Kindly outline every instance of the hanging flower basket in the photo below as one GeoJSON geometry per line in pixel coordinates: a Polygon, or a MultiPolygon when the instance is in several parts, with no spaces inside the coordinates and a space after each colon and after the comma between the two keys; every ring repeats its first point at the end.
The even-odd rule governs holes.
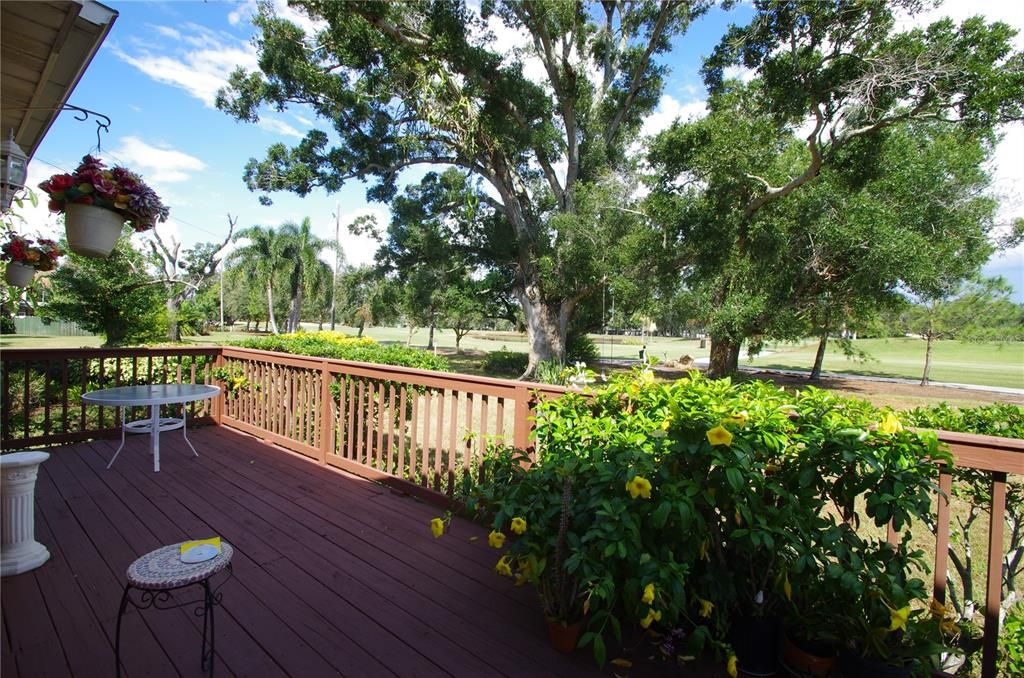
{"type": "Polygon", "coordinates": [[[8,284],[19,287],[25,287],[31,283],[36,271],[48,271],[54,269],[58,259],[63,253],[53,240],[41,239],[37,241],[17,235],[11,235],[9,239],[0,249],[0,261],[6,262],[6,269],[4,275],[5,280],[8,284]]]}
{"type": "Polygon", "coordinates": [[[108,257],[115,247],[123,229],[125,218],[123,214],[113,210],[86,204],[68,204],[65,209],[65,226],[68,246],[71,251],[86,257],[103,258],[108,257]]]}
{"type": "Polygon", "coordinates": [[[107,257],[114,248],[125,222],[138,232],[153,228],[156,223],[167,221],[169,211],[154,190],[144,183],[140,176],[122,167],[107,168],[99,159],[86,155],[73,174],[57,174],[38,185],[50,197],[49,207],[52,212],[64,213],[69,246],[72,251],[87,257],[107,257]]]}
{"type": "Polygon", "coordinates": [[[12,262],[7,264],[4,277],[6,282],[11,285],[17,287],[25,287],[31,283],[35,274],[35,269],[28,265],[12,262]]]}

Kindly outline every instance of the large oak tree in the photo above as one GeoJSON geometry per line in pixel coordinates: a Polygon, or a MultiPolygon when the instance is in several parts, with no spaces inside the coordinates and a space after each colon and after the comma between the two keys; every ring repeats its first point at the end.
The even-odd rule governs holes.
{"type": "Polygon", "coordinates": [[[483,2],[481,17],[456,0],[417,0],[399,3],[299,0],[290,4],[323,24],[313,36],[264,7],[254,21],[258,29],[259,73],[234,72],[217,105],[240,120],[257,121],[261,106],[305,105],[331,128],[312,131],[294,148],[274,144],[262,160],[251,159],[244,172],[247,185],[256,192],[289,191],[304,195],[320,187],[333,192],[352,179],[371,181],[367,197],[387,202],[396,194],[399,171],[415,165],[448,165],[481,178],[489,188],[483,200],[502,217],[515,248],[515,291],[524,312],[531,349],[531,370],[539,360],[564,358],[567,326],[580,300],[600,287],[608,269],[593,262],[614,248],[622,220],[614,206],[595,204],[593,188],[623,164],[628,146],[659,99],[666,69],[656,60],[710,3],[692,0],[584,3],[555,0],[528,2],[483,2]],[[526,37],[523,48],[501,54],[485,20],[490,18],[526,37]],[[541,67],[543,83],[525,77],[528,59],[541,67]]]}
{"type": "MultiPolygon", "coordinates": [[[[711,256],[721,263],[710,299],[717,322],[712,322],[711,372],[719,375],[736,369],[741,342],[750,336],[749,284],[756,273],[751,264],[759,257],[758,243],[772,236],[775,206],[818,179],[824,169],[846,163],[848,168],[866,170],[883,160],[879,154],[886,131],[917,122],[946,122],[979,137],[1024,116],[1024,54],[1011,48],[1015,31],[1002,23],[987,24],[977,16],[958,25],[945,18],[924,29],[897,32],[895,12],[919,9],[917,0],[757,0],[755,16],[748,26],[731,28],[704,66],[705,81],[712,94],[712,109],[731,109],[744,118],[733,122],[723,115],[697,126],[679,126],[665,134],[655,147],[654,160],[663,171],[661,213],[680,223],[715,223],[709,235],[717,244],[711,256]],[[739,95],[725,75],[730,66],[749,68],[757,76],[751,88],[739,95]],[[802,149],[791,144],[792,131],[799,130],[802,149]],[[698,201],[671,201],[696,191],[698,201]]],[[[772,312],[771,299],[753,314],[772,312]]]]}

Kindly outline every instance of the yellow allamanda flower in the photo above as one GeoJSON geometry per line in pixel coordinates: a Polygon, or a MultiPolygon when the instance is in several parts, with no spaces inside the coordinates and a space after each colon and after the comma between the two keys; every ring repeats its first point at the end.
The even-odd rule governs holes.
{"type": "Polygon", "coordinates": [[[511,531],[516,534],[520,535],[524,534],[527,529],[527,524],[526,520],[520,517],[514,517],[511,522],[511,531]]]}
{"type": "Polygon", "coordinates": [[[707,431],[706,436],[711,445],[721,445],[730,446],[733,438],[733,434],[723,427],[720,425],[707,431]]]}
{"type": "Polygon", "coordinates": [[[744,426],[749,420],[749,415],[747,411],[743,410],[726,418],[727,422],[736,424],[740,426],[744,426]]]}
{"type": "Polygon", "coordinates": [[[705,618],[709,618],[714,608],[714,604],[713,602],[697,597],[701,607],[700,612],[700,616],[705,618]]]}
{"type": "Polygon", "coordinates": [[[905,629],[909,618],[910,610],[909,606],[902,607],[904,608],[896,609],[890,608],[890,615],[891,621],[889,629],[891,632],[899,629],[905,629]]]}
{"type": "Polygon", "coordinates": [[[656,611],[651,609],[643,620],[641,620],[641,626],[646,629],[655,621],[660,621],[662,614],[660,611],[656,611]]]}
{"type": "Polygon", "coordinates": [[[636,476],[632,480],[627,482],[625,488],[632,498],[635,499],[639,497],[645,499],[650,499],[652,486],[650,481],[640,476],[636,476]]]}
{"type": "Polygon", "coordinates": [[[504,544],[506,539],[506,535],[499,531],[491,531],[488,536],[488,544],[495,548],[502,548],[504,544]]]}
{"type": "Polygon", "coordinates": [[[892,413],[887,413],[882,420],[877,426],[878,430],[884,433],[892,435],[903,430],[903,426],[897,417],[892,413]]]}
{"type": "Polygon", "coordinates": [[[730,655],[727,662],[727,672],[731,678],[737,678],[738,674],[738,669],[737,665],[738,661],[736,655],[730,655]]]}
{"type": "Polygon", "coordinates": [[[445,526],[444,521],[440,518],[434,517],[430,522],[431,531],[434,537],[438,538],[443,535],[445,530],[445,526]]]}
{"type": "Polygon", "coordinates": [[[505,576],[512,576],[512,573],[509,558],[507,555],[499,559],[499,560],[495,566],[495,571],[498,575],[505,576]]]}
{"type": "Polygon", "coordinates": [[[650,583],[645,586],[641,600],[641,602],[647,605],[651,605],[654,601],[655,595],[655,585],[652,583],[650,583]]]}

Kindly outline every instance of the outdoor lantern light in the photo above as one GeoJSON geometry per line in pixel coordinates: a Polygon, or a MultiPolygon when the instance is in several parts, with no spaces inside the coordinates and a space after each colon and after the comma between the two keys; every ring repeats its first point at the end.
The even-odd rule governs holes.
{"type": "Polygon", "coordinates": [[[12,128],[9,134],[9,138],[0,144],[0,212],[5,212],[10,209],[13,200],[16,194],[24,188],[27,177],[27,167],[28,157],[25,153],[14,141],[14,133],[12,128]]]}

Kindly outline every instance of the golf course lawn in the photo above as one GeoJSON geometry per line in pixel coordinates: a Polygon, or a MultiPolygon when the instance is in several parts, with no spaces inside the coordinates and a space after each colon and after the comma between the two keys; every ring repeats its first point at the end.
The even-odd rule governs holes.
{"type": "MultiPolygon", "coordinates": [[[[931,381],[1019,388],[1024,388],[1024,343],[1018,342],[1003,343],[983,342],[938,341],[934,344],[932,366],[930,377],[931,381]]],[[[848,359],[837,346],[830,344],[824,361],[823,370],[827,372],[920,379],[923,370],[926,344],[923,340],[914,338],[890,338],[886,339],[860,339],[854,341],[854,346],[871,357],[866,361],[848,359]]],[[[817,347],[817,342],[808,342],[800,345],[780,345],[771,349],[769,354],[759,356],[752,361],[741,359],[741,364],[761,367],[811,370],[817,347]]]]}

